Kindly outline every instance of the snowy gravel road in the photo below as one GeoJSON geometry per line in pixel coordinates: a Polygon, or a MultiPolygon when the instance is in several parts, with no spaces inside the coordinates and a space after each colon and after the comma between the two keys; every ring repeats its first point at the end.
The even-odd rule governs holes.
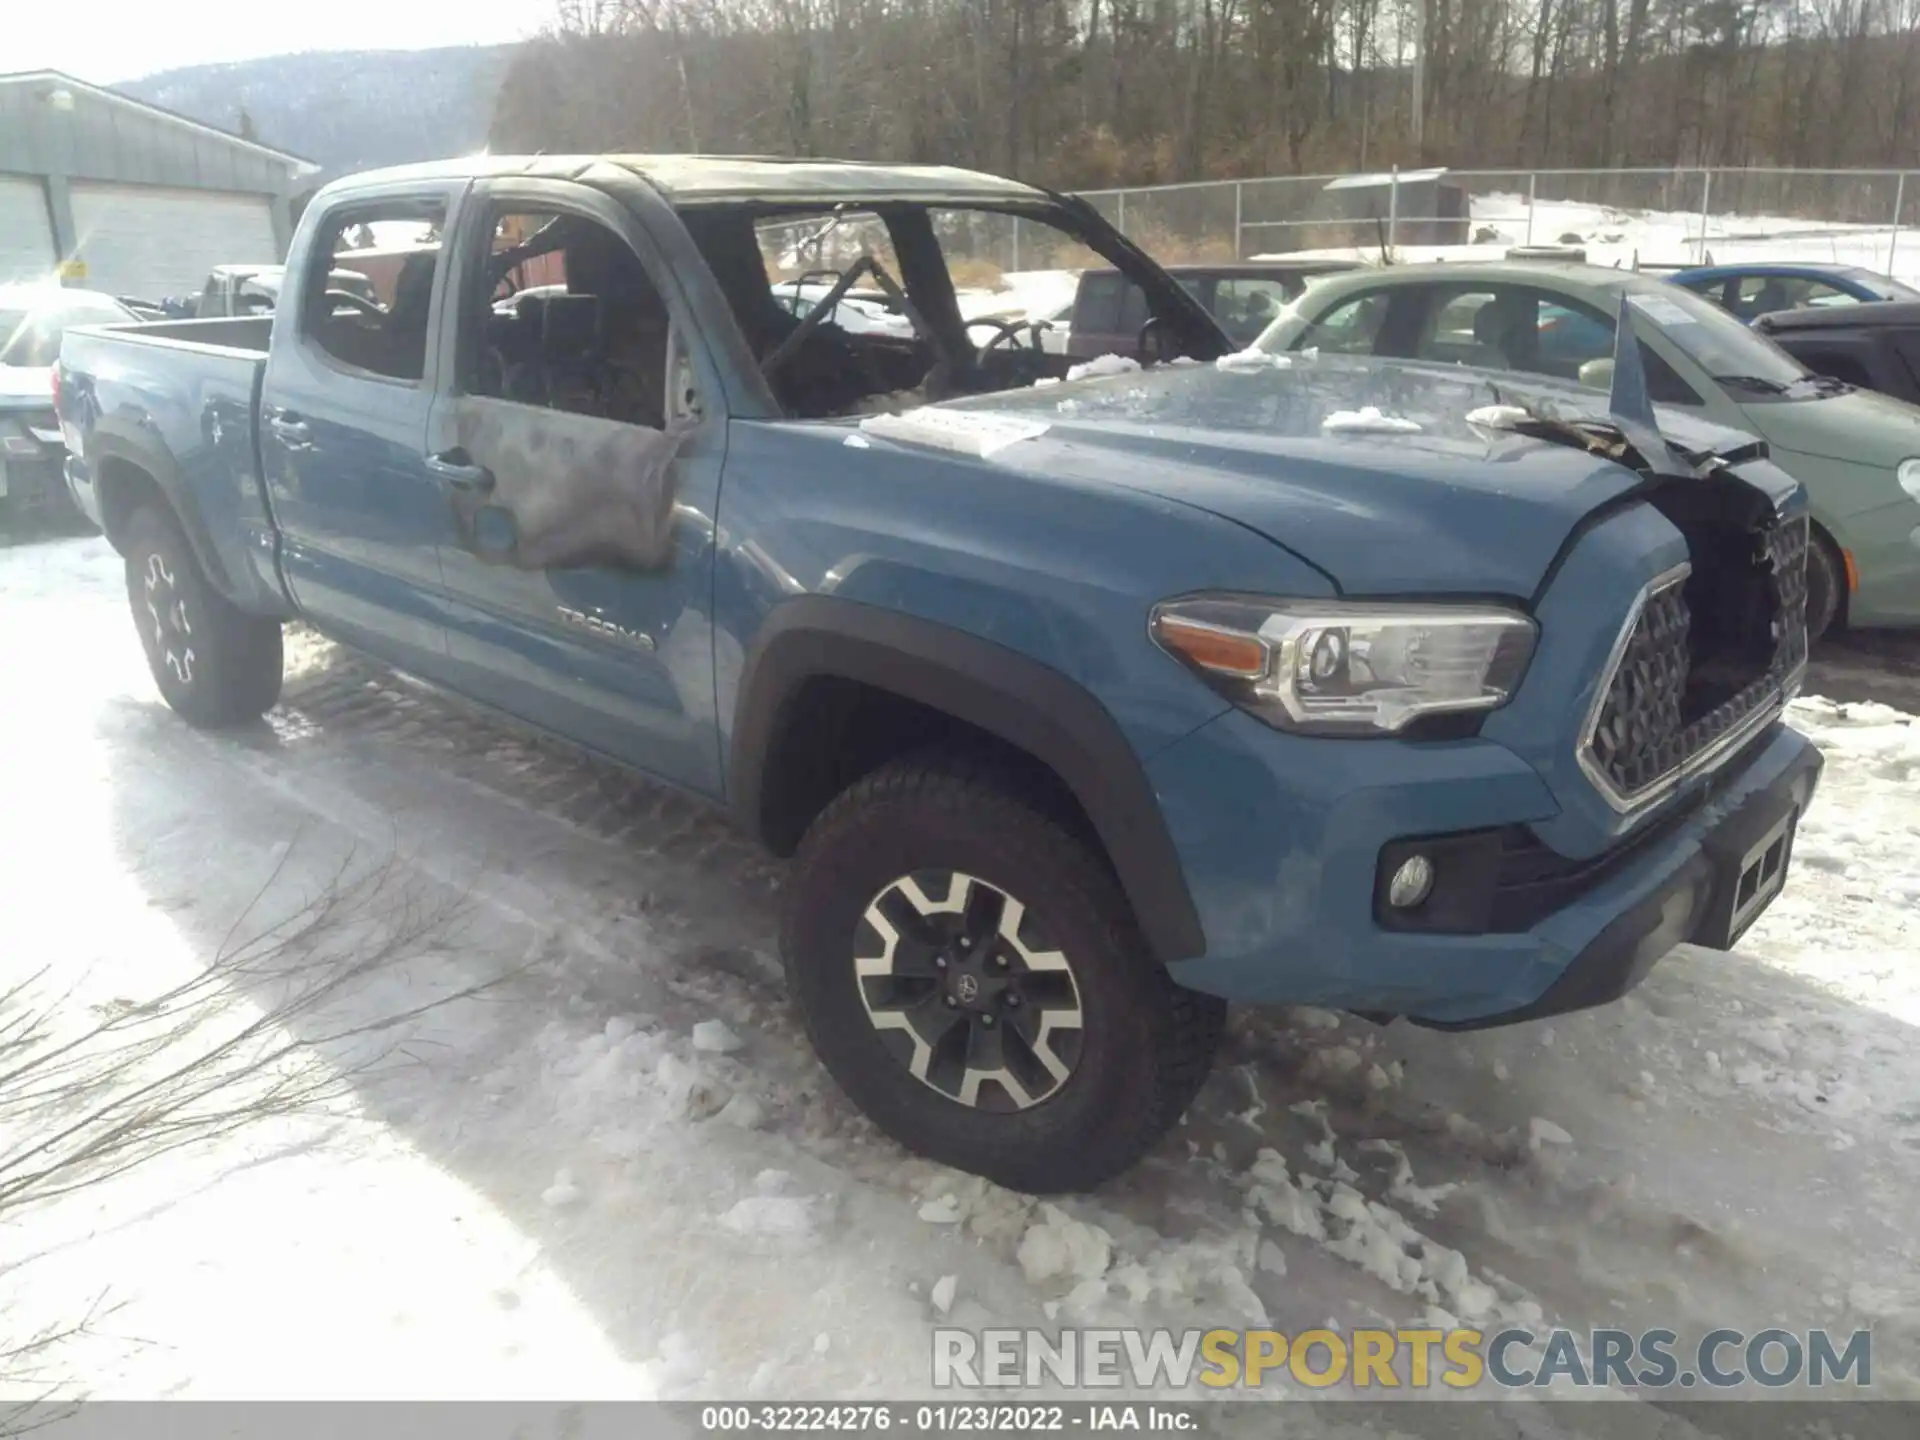
{"type": "MultiPolygon", "coordinates": [[[[1920,1248],[1911,1226],[1920,1162],[1920,725],[1875,700],[1872,651],[1846,651],[1832,676],[1848,703],[1804,700],[1793,714],[1830,760],[1787,892],[1733,956],[1683,950],[1625,1002],[1595,1013],[1459,1037],[1312,1011],[1237,1014],[1227,1053],[1192,1115],[1147,1165],[1098,1195],[1045,1206],[902,1156],[848,1107],[819,1072],[781,995],[773,944],[780,868],[689,803],[593,766],[309,643],[269,724],[229,738],[193,733],[158,703],[125,616],[117,563],[100,539],[0,549],[0,660],[10,681],[0,732],[7,781],[0,821],[0,986],[42,971],[80,1003],[114,1004],[214,953],[251,899],[287,909],[340,868],[385,867],[432,932],[389,968],[294,1024],[315,1041],[487,980],[494,986],[388,1031],[401,1048],[320,1115],[272,1121],[15,1216],[0,1264],[0,1345],[95,1313],[84,1331],[37,1355],[38,1382],[109,1396],[908,1396],[928,1393],[928,1330],[940,1308],[958,1325],[1435,1323],[1874,1328],[1876,1390],[1920,1397],[1920,1248]]],[[[364,1039],[325,1042],[343,1073],[354,1074],[364,1039]]]]}

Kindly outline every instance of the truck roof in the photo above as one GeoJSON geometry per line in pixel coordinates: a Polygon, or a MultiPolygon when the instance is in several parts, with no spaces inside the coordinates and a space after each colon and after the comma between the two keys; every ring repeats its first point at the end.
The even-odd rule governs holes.
{"type": "Polygon", "coordinates": [[[327,186],[357,187],[390,180],[475,178],[508,175],[530,175],[551,178],[583,178],[599,164],[622,168],[646,181],[674,205],[743,201],[788,204],[828,201],[982,204],[1028,204],[1046,202],[1046,192],[1013,180],[951,166],[888,164],[805,158],[669,154],[643,155],[479,156],[364,172],[327,186]]]}
{"type": "Polygon", "coordinates": [[[1874,301],[1854,304],[1821,306],[1779,311],[1762,316],[1757,323],[1763,333],[1788,332],[1833,328],[1846,329],[1865,327],[1898,326],[1903,327],[1920,326],[1920,301],[1874,301]]]}

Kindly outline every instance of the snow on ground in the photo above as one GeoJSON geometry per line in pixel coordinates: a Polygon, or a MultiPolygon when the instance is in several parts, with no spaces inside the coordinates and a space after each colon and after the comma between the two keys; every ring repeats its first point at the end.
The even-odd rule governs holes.
{"type": "MultiPolygon", "coordinates": [[[[1514,245],[1559,245],[1565,237],[1576,237],[1591,264],[1606,266],[1700,264],[1709,254],[1714,264],[1764,260],[1848,264],[1920,285],[1920,229],[1842,223],[1787,216],[1708,216],[1703,233],[1699,212],[1630,210],[1571,202],[1539,201],[1529,230],[1525,195],[1489,191],[1471,198],[1472,230],[1492,230],[1493,238],[1461,246],[1399,245],[1393,252],[1400,263],[1501,259],[1514,245]]],[[[967,319],[1048,319],[1071,307],[1080,271],[1065,269],[1007,272],[996,289],[963,289],[958,298],[967,319]]],[[[1366,243],[1250,257],[1254,259],[1320,257],[1379,261],[1378,243],[1366,243]]]]}
{"type": "MultiPolygon", "coordinates": [[[[1041,1203],[902,1155],[853,1112],[820,1072],[783,997],[774,952],[780,868],[681,799],[611,774],[303,640],[284,704],[256,731],[221,738],[193,733],[160,705],[139,661],[111,551],[96,538],[0,549],[0,662],[17,683],[0,715],[8,801],[0,817],[0,986],[44,969],[67,1007],[120,1007],[207,962],[257,892],[266,913],[287,911],[339,869],[386,869],[407,905],[367,915],[357,944],[426,919],[404,955],[290,1025],[346,1077],[339,1098],[10,1216],[0,1267],[0,1345],[85,1319],[83,1330],[36,1356],[33,1384],[111,1397],[902,1397],[929,1393],[930,1325],[1449,1323],[1874,1328],[1876,1389],[1920,1394],[1920,1255],[1909,1223],[1920,1164],[1920,725],[1857,691],[1866,669],[1833,670],[1847,701],[1803,700],[1792,713],[1830,761],[1786,894],[1734,954],[1678,952],[1626,1001],[1596,1012],[1460,1037],[1311,1010],[1238,1013],[1214,1080],[1161,1151],[1100,1194],[1041,1203]],[[377,1065],[364,1037],[329,1038],[486,985],[382,1033],[377,1065]]],[[[271,1007],[285,976],[238,979],[236,1006],[271,1007]]]]}
{"type": "MultiPolygon", "coordinates": [[[[1493,232],[1491,238],[1460,246],[1400,245],[1393,249],[1399,263],[1504,259],[1507,249],[1524,244],[1557,245],[1574,236],[1592,264],[1610,266],[1701,264],[1767,260],[1848,264],[1920,284],[1920,229],[1842,223],[1783,216],[1708,216],[1704,229],[1698,212],[1631,210],[1572,202],[1537,201],[1529,230],[1525,195],[1490,191],[1471,197],[1472,230],[1493,232]]],[[[1064,353],[1065,314],[1072,306],[1080,273],[1077,269],[1006,271],[995,287],[963,288],[957,295],[965,319],[1050,320],[1055,328],[1048,345],[1064,353]]],[[[1378,263],[1379,243],[1253,255],[1251,259],[1345,258],[1378,263]]]]}
{"type": "Polygon", "coordinates": [[[1048,319],[1072,305],[1078,285],[1079,271],[1071,269],[1003,272],[997,287],[962,290],[958,298],[963,316],[969,320],[991,318],[1048,319]]]}
{"type": "MultiPolygon", "coordinates": [[[[1632,210],[1569,202],[1537,201],[1529,234],[1525,195],[1494,192],[1474,195],[1471,200],[1471,228],[1477,233],[1490,228],[1495,238],[1464,245],[1397,245],[1393,254],[1402,263],[1504,258],[1507,248],[1526,244],[1557,245],[1569,237],[1584,249],[1589,263],[1606,266],[1701,264],[1709,254],[1714,264],[1765,261],[1849,264],[1920,284],[1920,229],[1839,223],[1801,217],[1708,215],[1703,233],[1699,212],[1632,210]]],[[[1379,243],[1371,240],[1359,245],[1289,252],[1288,259],[1306,255],[1378,261],[1379,243]]]]}

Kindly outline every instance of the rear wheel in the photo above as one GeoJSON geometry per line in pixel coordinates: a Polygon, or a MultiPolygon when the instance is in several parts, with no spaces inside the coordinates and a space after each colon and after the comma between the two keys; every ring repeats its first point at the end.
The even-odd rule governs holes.
{"type": "Polygon", "coordinates": [[[154,679],[168,705],[194,725],[209,728],[235,725],[258,718],[278,700],[283,674],[282,632],[279,623],[246,614],[235,607],[209,585],[173,515],[157,507],[145,506],[128,519],[124,549],[129,606],[154,679]]]}
{"type": "Polygon", "coordinates": [[[1812,535],[1807,550],[1807,597],[1806,620],[1808,641],[1810,646],[1833,628],[1840,615],[1842,598],[1845,593],[1845,574],[1844,563],[1832,541],[1816,529],[1812,535]]]}
{"type": "Polygon", "coordinates": [[[796,859],[783,938],[784,960],[811,1042],[837,1083],[886,1133],[911,1150],[1016,1189],[1045,1193],[1091,1188],[1132,1166],[1177,1120],[1204,1081],[1222,1028],[1224,1003],[1177,987],[1148,951],[1118,886],[1098,854],[1029,802],[993,769],[954,755],[934,754],[891,762],[848,789],[813,823],[796,859]]]}

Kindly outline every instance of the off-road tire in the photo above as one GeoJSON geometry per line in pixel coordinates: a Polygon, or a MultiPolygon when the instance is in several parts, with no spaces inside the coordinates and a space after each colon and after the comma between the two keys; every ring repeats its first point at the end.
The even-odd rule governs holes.
{"type": "Polygon", "coordinates": [[[172,513],[148,504],[129,518],[124,537],[125,573],[130,608],[153,678],[169,706],[195,727],[229,727],[256,720],[279,698],[284,668],[282,632],[279,622],[248,615],[232,605],[209,584],[172,513]]]}
{"type": "Polygon", "coordinates": [[[1845,571],[1843,562],[1828,539],[1817,530],[1811,535],[1806,554],[1807,578],[1807,599],[1806,618],[1808,642],[1810,646],[1834,629],[1842,614],[1842,602],[1845,592],[1845,571]]]}
{"type": "Polygon", "coordinates": [[[854,784],[821,812],[803,838],[789,878],[781,944],[786,972],[810,1041],[836,1083],[882,1130],[909,1150],[1021,1191],[1044,1194],[1088,1190],[1130,1168],[1176,1123],[1206,1079],[1224,1024],[1225,1002],[1179,987],[1151,954],[1111,870],[1094,849],[1020,794],[1020,786],[990,760],[943,750],[893,760],[854,784]],[[1055,1089],[1026,1108],[996,1113],[966,1104],[922,1081],[881,1039],[855,973],[854,958],[869,904],[900,878],[924,872],[963,873],[1018,900],[1053,948],[1069,960],[1082,1022],[1074,1064],[1055,1089]]]}

